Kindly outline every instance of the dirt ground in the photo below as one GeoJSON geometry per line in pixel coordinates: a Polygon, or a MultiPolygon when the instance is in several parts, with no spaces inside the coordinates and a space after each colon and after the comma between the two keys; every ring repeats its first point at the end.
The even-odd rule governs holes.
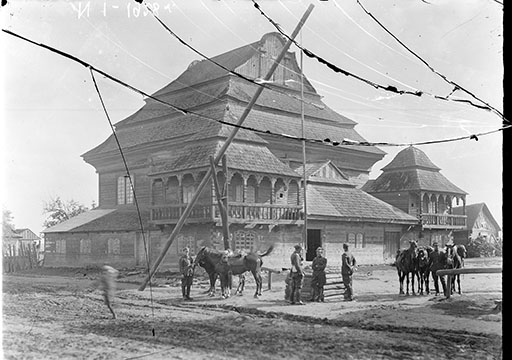
{"type": "MultiPolygon", "coordinates": [[[[96,269],[46,269],[3,276],[3,355],[5,359],[336,359],[502,359],[502,315],[494,303],[502,299],[502,274],[465,274],[461,280],[463,294],[447,299],[441,296],[398,295],[399,286],[395,268],[390,266],[359,267],[354,277],[355,302],[344,302],[339,299],[332,299],[323,303],[308,303],[304,306],[290,305],[284,300],[284,275],[273,274],[272,289],[268,290],[266,277],[262,298],[253,299],[255,285],[251,275],[247,276],[245,295],[222,299],[218,296],[211,298],[206,295],[207,281],[201,276],[196,277],[191,294],[194,301],[182,302],[178,276],[165,273],[143,291],[137,291],[145,275],[136,271],[122,270],[114,303],[118,318],[114,320],[103,303],[101,293],[93,286],[98,274],[96,269]]],[[[502,266],[502,258],[466,260],[466,267],[502,266]]]]}

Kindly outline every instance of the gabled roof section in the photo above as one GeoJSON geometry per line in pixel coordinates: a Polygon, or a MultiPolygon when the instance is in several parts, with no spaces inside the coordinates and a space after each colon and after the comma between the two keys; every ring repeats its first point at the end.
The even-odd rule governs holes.
{"type": "Polygon", "coordinates": [[[425,153],[419,149],[413,146],[409,146],[409,147],[399,152],[391,162],[382,169],[382,171],[399,170],[407,169],[411,168],[418,169],[422,168],[437,171],[442,170],[435,165],[434,165],[425,153]]]}
{"type": "MultiPolygon", "coordinates": [[[[490,211],[485,203],[477,203],[475,204],[465,205],[465,210],[467,218],[467,228],[472,229],[480,213],[483,213],[488,220],[490,220],[497,231],[502,231],[499,225],[492,215],[490,211]]],[[[457,206],[452,208],[453,214],[458,215],[464,215],[464,206],[457,206]]]]}
{"type": "MultiPolygon", "coordinates": [[[[309,181],[336,184],[341,185],[345,185],[354,186],[346,175],[334,164],[329,160],[328,161],[316,162],[312,162],[306,163],[305,167],[305,171],[306,177],[309,181]]],[[[303,173],[303,165],[296,163],[291,166],[298,175],[302,177],[303,173]]]]}
{"type": "Polygon", "coordinates": [[[20,235],[22,236],[23,240],[40,240],[41,238],[36,234],[34,232],[27,228],[22,228],[24,229],[16,229],[15,232],[20,235]]]}
{"type": "MultiPolygon", "coordinates": [[[[116,209],[94,209],[79,215],[45,230],[44,233],[80,232],[105,231],[141,231],[140,225],[139,214],[135,211],[124,211],[116,209]]],[[[142,224],[144,228],[148,227],[149,211],[141,211],[142,224]]]]}
{"type": "Polygon", "coordinates": [[[308,184],[307,190],[308,202],[308,215],[315,216],[328,216],[341,218],[348,221],[362,221],[409,224],[412,225],[418,222],[417,218],[408,214],[397,208],[383,201],[378,199],[359,189],[329,185],[317,184],[308,184]]]}
{"type": "MultiPolygon", "coordinates": [[[[229,169],[262,173],[275,174],[297,178],[300,176],[282,162],[264,146],[260,145],[236,142],[232,142],[228,148],[226,153],[227,159],[227,165],[229,169]]],[[[177,150],[170,152],[159,160],[151,170],[149,175],[155,175],[163,173],[177,172],[185,170],[201,168],[208,168],[210,164],[209,156],[215,157],[224,142],[219,140],[200,144],[196,142],[189,143],[177,150]]]]}
{"type": "Polygon", "coordinates": [[[371,193],[388,192],[411,191],[427,191],[447,193],[457,195],[466,195],[467,193],[449,181],[445,176],[440,173],[440,168],[433,164],[424,152],[412,146],[411,146],[398,153],[394,159],[389,164],[383,168],[383,173],[376,179],[368,182],[363,186],[364,191],[371,193]]]}

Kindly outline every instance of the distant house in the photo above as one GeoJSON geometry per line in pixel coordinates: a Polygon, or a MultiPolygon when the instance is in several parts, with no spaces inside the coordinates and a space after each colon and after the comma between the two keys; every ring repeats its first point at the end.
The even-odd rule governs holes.
{"type": "Polygon", "coordinates": [[[22,246],[25,248],[30,245],[32,251],[32,245],[34,245],[37,251],[42,251],[43,249],[42,239],[32,231],[28,228],[18,229],[12,229],[9,225],[3,228],[5,232],[2,237],[3,243],[3,248],[4,254],[9,254],[13,256],[17,256],[20,254],[20,250],[22,246]]]}
{"type": "Polygon", "coordinates": [[[19,256],[19,251],[21,244],[22,235],[18,234],[12,227],[8,225],[3,225],[2,238],[3,255],[15,256],[19,256]]]}
{"type": "Polygon", "coordinates": [[[370,194],[388,203],[417,218],[419,223],[404,236],[398,246],[396,240],[385,245],[394,248],[398,247],[408,247],[408,240],[412,238],[419,240],[419,244],[430,245],[436,240],[442,247],[449,241],[452,232],[466,229],[465,201],[467,193],[449,181],[432,162],[424,152],[413,146],[409,146],[398,153],[392,161],[382,169],[382,173],[377,179],[368,181],[362,188],[370,194]],[[454,205],[463,204],[456,213],[454,205]]]}
{"type": "MultiPolygon", "coordinates": [[[[465,211],[467,216],[467,229],[460,231],[454,231],[454,242],[457,244],[467,244],[470,239],[475,239],[480,236],[490,241],[495,241],[499,236],[501,229],[485,203],[476,203],[478,204],[465,205],[465,211]]],[[[462,207],[455,207],[453,210],[454,214],[461,214],[464,210],[462,207]]]]}

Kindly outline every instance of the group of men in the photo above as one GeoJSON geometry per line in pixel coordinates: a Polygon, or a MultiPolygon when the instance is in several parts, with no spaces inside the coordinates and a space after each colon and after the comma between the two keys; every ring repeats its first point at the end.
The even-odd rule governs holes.
{"type": "MultiPolygon", "coordinates": [[[[290,303],[294,305],[305,305],[301,298],[301,292],[304,279],[303,260],[303,245],[297,244],[290,258],[291,262],[290,277],[290,303]]],[[[324,287],[326,283],[326,272],[327,260],[324,256],[324,251],[322,247],[316,248],[316,256],[312,262],[312,268],[313,272],[311,282],[311,287],[313,291],[311,301],[320,302],[324,302],[324,287]]],[[[345,289],[344,296],[344,301],[354,301],[352,282],[352,276],[356,268],[356,259],[349,250],[348,244],[343,244],[344,251],[341,258],[341,273],[345,289]]]]}

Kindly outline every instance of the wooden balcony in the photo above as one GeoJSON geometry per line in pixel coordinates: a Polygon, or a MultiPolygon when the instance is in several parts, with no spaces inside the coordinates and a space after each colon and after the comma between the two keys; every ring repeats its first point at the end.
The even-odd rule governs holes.
{"type": "MultiPolygon", "coordinates": [[[[302,206],[295,205],[262,204],[248,203],[229,203],[228,210],[229,223],[260,224],[304,224],[303,218],[302,206]]],[[[173,205],[159,205],[151,207],[151,222],[158,225],[170,224],[174,224],[178,221],[185,209],[186,204],[177,204],[173,205]]],[[[187,219],[187,223],[220,222],[220,213],[216,205],[208,204],[196,204],[187,219]]]]}
{"type": "Polygon", "coordinates": [[[462,230],[466,229],[467,225],[467,215],[438,214],[424,213],[422,215],[422,222],[423,228],[430,229],[441,229],[462,230]]]}

